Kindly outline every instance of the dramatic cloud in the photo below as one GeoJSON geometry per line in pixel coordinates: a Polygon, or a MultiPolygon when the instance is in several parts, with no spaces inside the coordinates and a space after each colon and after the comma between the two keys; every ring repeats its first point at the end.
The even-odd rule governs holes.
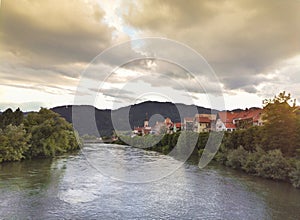
{"type": "Polygon", "coordinates": [[[187,2],[178,0],[173,1],[155,0],[132,2],[128,8],[128,12],[124,12],[124,18],[127,24],[137,29],[140,36],[154,35],[155,36],[163,36],[178,40],[185,43],[194,48],[204,56],[216,71],[221,80],[227,89],[244,89],[250,92],[256,91],[250,87],[256,82],[261,78],[253,79],[259,74],[269,70],[280,61],[293,57],[300,53],[300,27],[299,23],[300,19],[300,2],[295,0],[281,1],[277,0],[273,1],[258,0],[232,1],[213,0],[203,1],[191,1],[187,2]]]}
{"type": "Polygon", "coordinates": [[[96,55],[104,49],[110,44],[112,29],[105,25],[102,20],[104,15],[103,10],[95,2],[85,1],[72,1],[66,0],[60,1],[42,0],[44,1],[35,0],[31,1],[25,0],[11,0],[7,1],[2,1],[1,16],[2,27],[1,29],[2,43],[5,48],[12,53],[18,54],[21,58],[25,56],[32,62],[38,62],[43,61],[59,63],[63,62],[82,61],[90,61],[96,55]]]}
{"type": "MultiPolygon", "coordinates": [[[[46,0],[42,1],[36,0],[9,0],[7,1],[2,1],[1,7],[0,52],[1,61],[0,70],[1,83],[0,88],[0,94],[7,94],[2,96],[0,101],[8,103],[6,99],[12,96],[7,93],[9,87],[10,93],[14,87],[17,95],[25,98],[34,100],[38,97],[30,97],[33,91],[43,95],[48,101],[57,99],[57,103],[61,103],[65,102],[70,104],[71,100],[69,95],[74,95],[81,72],[85,69],[90,61],[97,55],[105,49],[112,45],[113,41],[112,37],[114,28],[109,26],[103,21],[105,13],[95,0],[86,0],[71,1],[67,0],[57,1],[46,0]]],[[[22,104],[25,109],[30,105],[22,104]]],[[[17,99],[11,101],[18,102],[17,99]]]]}
{"type": "Polygon", "coordinates": [[[199,100],[199,105],[203,105],[203,99],[207,92],[220,98],[220,90],[224,92],[225,98],[231,108],[242,106],[261,106],[261,99],[271,97],[282,90],[286,90],[300,101],[300,1],[294,0],[241,0],[212,0],[192,1],[172,0],[115,1],[103,0],[63,0],[59,1],[45,0],[2,0],[0,19],[1,25],[0,40],[0,108],[20,105],[30,109],[43,104],[48,107],[63,104],[73,104],[75,94],[79,95],[82,103],[89,104],[97,94],[101,109],[110,106],[121,106],[133,100],[145,100],[149,98],[171,101],[170,97],[176,102],[183,102],[191,97],[199,100]],[[178,40],[178,45],[172,41],[133,41],[121,44],[126,41],[135,39],[141,37],[157,37],[178,40]],[[183,43],[196,50],[191,53],[180,43],[183,43]],[[207,63],[211,65],[217,76],[213,74],[207,63]],[[200,59],[195,51],[202,55],[206,60],[200,59]],[[157,54],[165,59],[157,59],[157,54]]]}

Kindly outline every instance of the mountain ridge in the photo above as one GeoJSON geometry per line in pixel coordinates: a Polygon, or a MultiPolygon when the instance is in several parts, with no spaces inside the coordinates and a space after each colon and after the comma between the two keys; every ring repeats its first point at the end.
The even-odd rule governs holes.
{"type": "MultiPolygon", "coordinates": [[[[180,103],[163,102],[153,101],[146,101],[141,103],[130,105],[113,110],[109,109],[99,109],[91,105],[69,105],[53,107],[51,110],[59,114],[69,122],[73,123],[72,118],[73,108],[76,108],[76,112],[80,112],[81,117],[95,113],[96,126],[101,136],[110,136],[115,129],[120,130],[125,130],[132,129],[136,126],[142,126],[147,113],[150,120],[150,127],[158,120],[164,120],[164,118],[169,117],[174,122],[183,122],[183,117],[192,117],[196,114],[208,114],[212,113],[217,114],[218,110],[203,107],[194,105],[188,105],[180,103]],[[127,125],[129,120],[129,126],[127,125]]],[[[77,129],[80,135],[88,134],[91,135],[100,135],[92,129],[91,123],[94,123],[90,117],[83,119],[75,119],[80,121],[81,125],[77,129]],[[86,122],[87,119],[90,122],[86,122]]]]}

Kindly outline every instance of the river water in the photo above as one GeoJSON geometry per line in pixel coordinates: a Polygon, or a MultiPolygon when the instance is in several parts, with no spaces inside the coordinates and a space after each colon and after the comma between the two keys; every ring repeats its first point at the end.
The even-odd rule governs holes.
{"type": "Polygon", "coordinates": [[[52,159],[40,159],[11,163],[0,164],[0,219],[136,219],[285,219],[300,219],[300,191],[285,183],[279,183],[247,175],[212,163],[201,171],[197,166],[197,161],[191,161],[184,164],[169,175],[159,180],[145,183],[132,183],[133,175],[147,176],[140,165],[159,159],[164,163],[178,163],[173,158],[154,152],[124,146],[100,144],[90,144],[85,146],[88,151],[74,155],[67,155],[52,159]],[[97,153],[98,163],[90,162],[88,152],[97,153]],[[114,176],[111,167],[118,167],[124,173],[121,179],[118,173],[114,176]],[[126,176],[130,177],[131,182],[127,181],[126,176]]]}

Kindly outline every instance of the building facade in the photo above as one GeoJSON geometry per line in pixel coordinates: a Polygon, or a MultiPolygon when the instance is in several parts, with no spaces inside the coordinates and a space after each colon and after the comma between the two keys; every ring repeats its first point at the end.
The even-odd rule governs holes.
{"type": "Polygon", "coordinates": [[[232,131],[240,129],[246,129],[252,126],[262,126],[263,124],[262,113],[263,115],[263,110],[258,108],[250,108],[252,109],[248,109],[240,111],[235,112],[223,111],[218,113],[216,123],[216,131],[232,131]]]}

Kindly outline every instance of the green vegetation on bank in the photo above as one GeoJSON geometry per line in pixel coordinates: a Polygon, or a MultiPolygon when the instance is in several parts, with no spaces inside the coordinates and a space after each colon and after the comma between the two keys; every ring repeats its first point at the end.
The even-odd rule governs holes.
{"type": "Polygon", "coordinates": [[[75,150],[80,148],[76,139],[76,135],[74,132],[71,124],[57,114],[50,110],[43,108],[41,108],[39,112],[35,112],[29,113],[25,118],[23,112],[18,109],[14,112],[9,108],[0,115],[0,162],[9,161],[18,161],[24,159],[28,159],[36,157],[52,157],[56,155],[75,150]]]}
{"type": "MultiPolygon", "coordinates": [[[[218,162],[234,169],[240,170],[253,175],[275,180],[288,181],[292,183],[294,187],[300,188],[300,112],[292,100],[290,95],[283,92],[274,98],[269,100],[265,100],[263,119],[264,119],[264,126],[255,126],[247,129],[239,130],[232,132],[225,132],[220,148],[214,158],[218,162]]],[[[198,139],[197,143],[194,145],[199,153],[199,157],[201,156],[207,143],[209,136],[214,135],[213,141],[218,138],[218,132],[205,133],[181,132],[182,133],[166,134],[163,136],[156,136],[150,135],[142,137],[137,136],[133,138],[124,136],[120,137],[119,144],[128,144],[133,146],[145,148],[165,153],[169,153],[176,145],[178,141],[178,137],[184,134],[187,145],[190,140],[198,139]]]]}

